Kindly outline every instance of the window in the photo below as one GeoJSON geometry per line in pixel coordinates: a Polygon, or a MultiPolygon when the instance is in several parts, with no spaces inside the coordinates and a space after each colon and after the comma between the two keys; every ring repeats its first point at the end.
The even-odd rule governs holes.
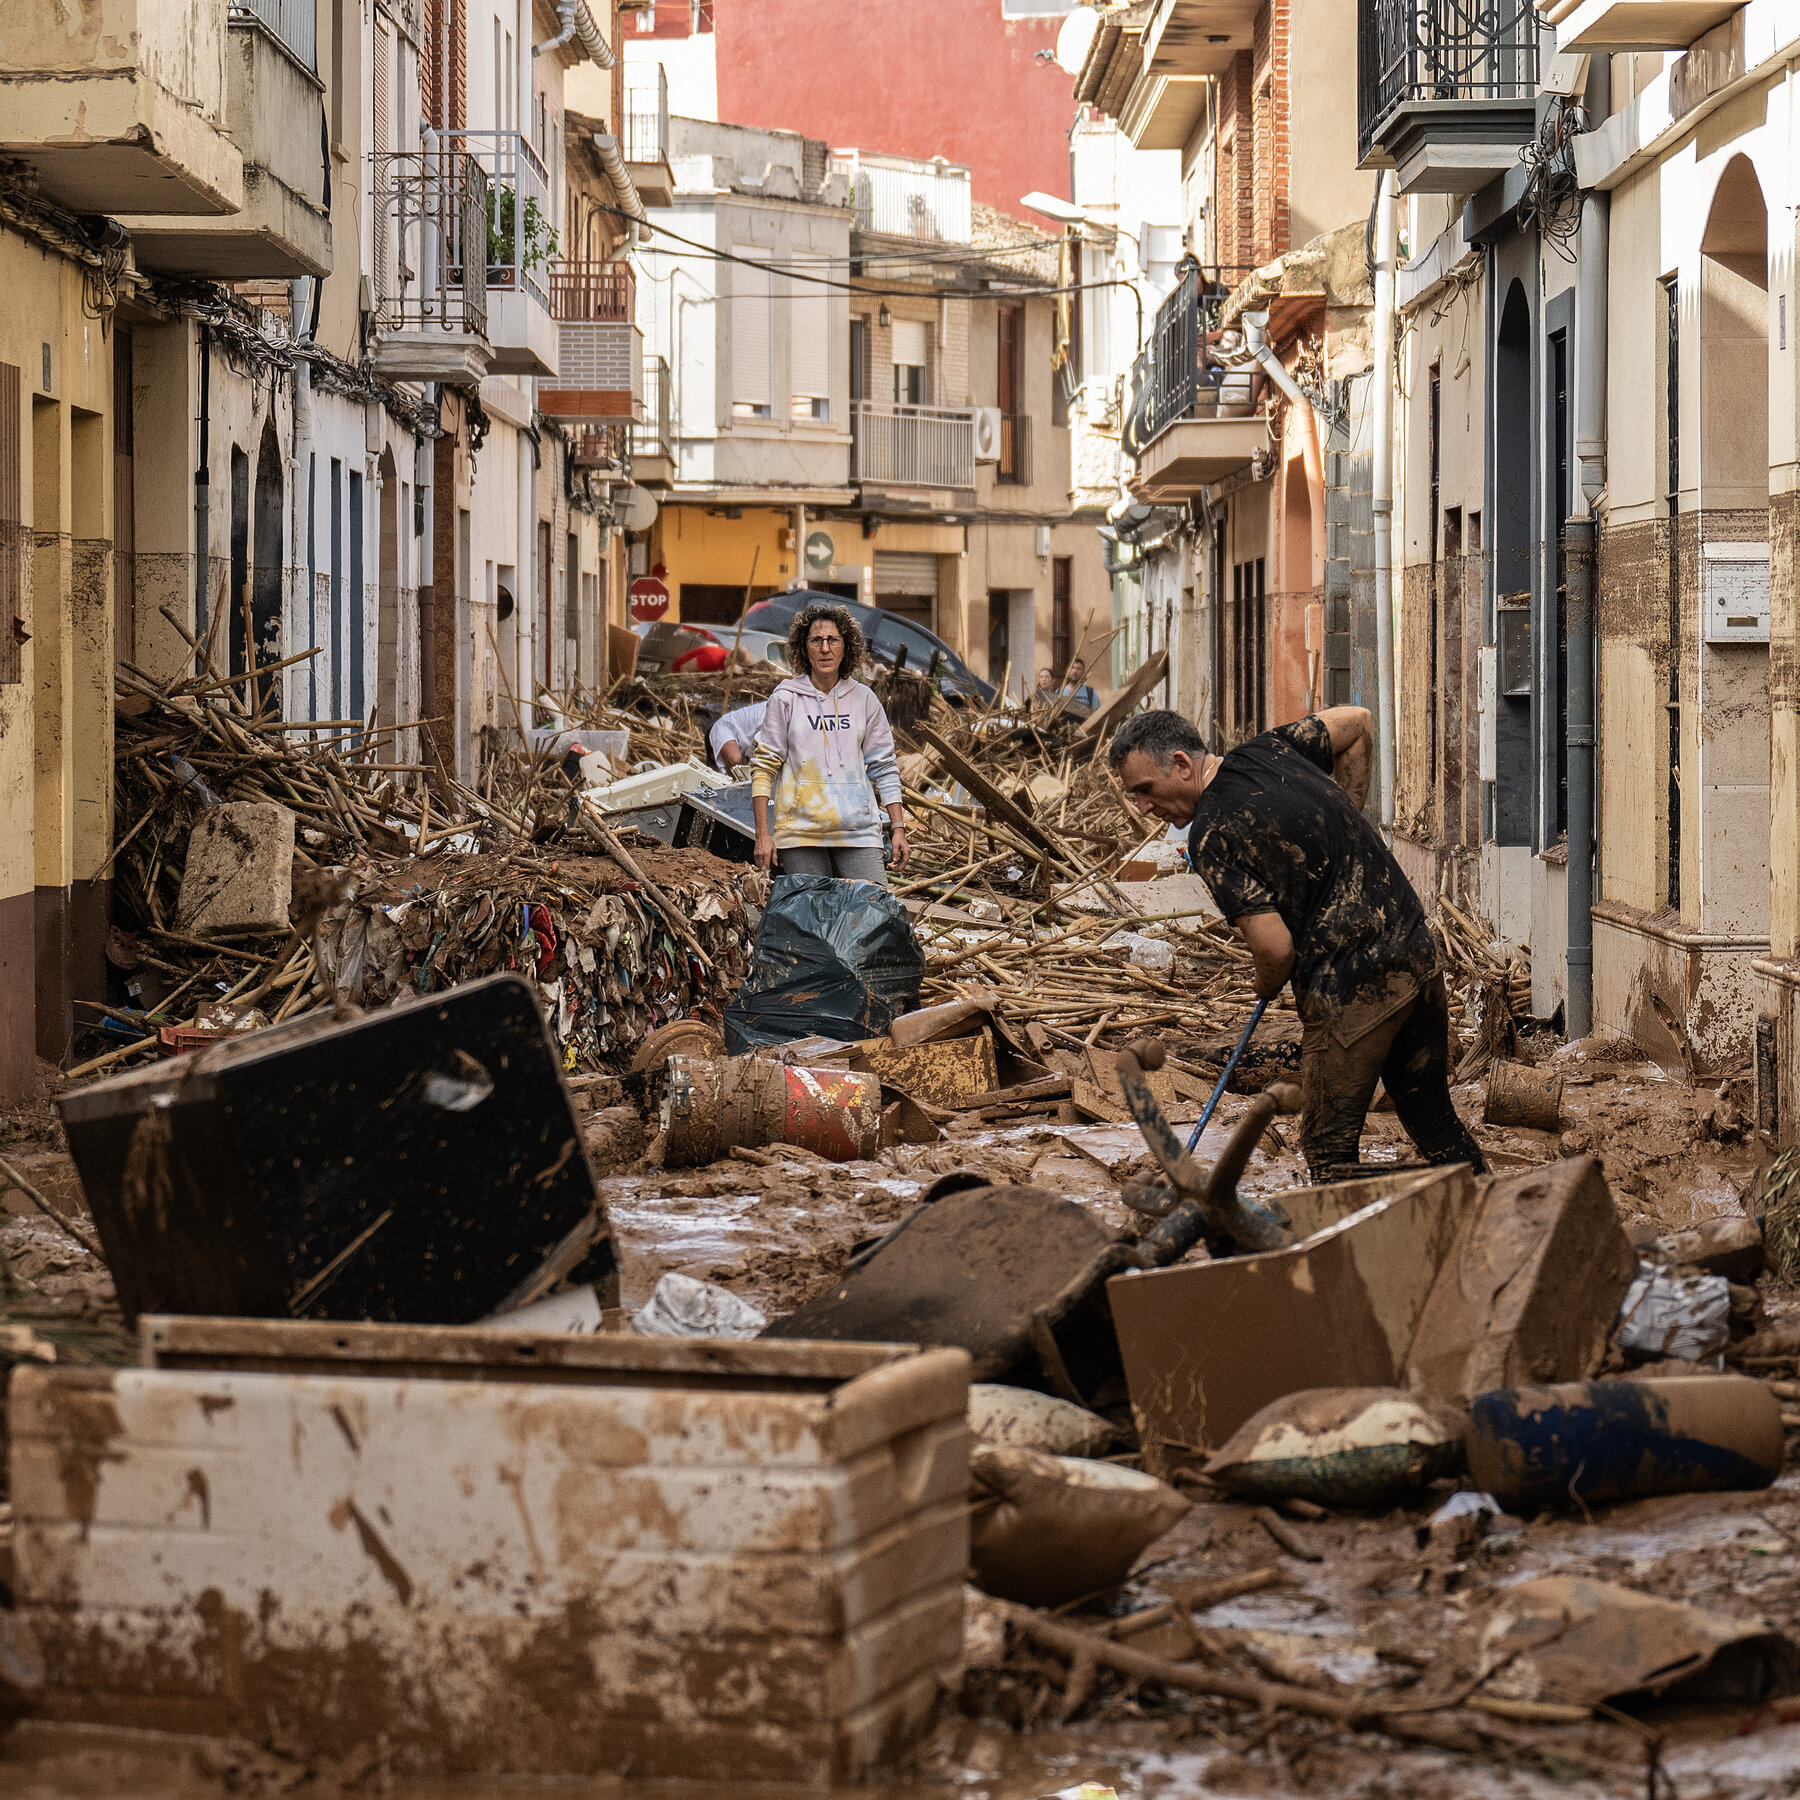
{"type": "Polygon", "coordinates": [[[1259,557],[1233,565],[1232,645],[1232,713],[1237,742],[1242,742],[1266,729],[1266,677],[1265,634],[1266,627],[1265,560],[1259,557]]]}
{"type": "Polygon", "coordinates": [[[773,301],[767,249],[737,246],[733,253],[742,260],[731,265],[730,348],[733,416],[743,418],[770,418],[773,388],[771,366],[773,301]]]}
{"type": "Polygon", "coordinates": [[[788,309],[789,318],[791,417],[803,420],[825,420],[829,418],[829,374],[831,327],[829,308],[831,290],[810,277],[823,277],[827,271],[823,260],[815,257],[793,257],[791,264],[788,309]]]}
{"type": "Polygon", "coordinates": [[[896,405],[920,406],[925,404],[927,391],[928,327],[924,321],[894,318],[892,326],[893,397],[896,405]]]}
{"type": "Polygon", "coordinates": [[[1059,675],[1066,671],[1072,652],[1072,575],[1073,559],[1069,557],[1055,557],[1052,566],[1052,667],[1059,675]]]}
{"type": "Polygon", "coordinates": [[[852,402],[865,401],[870,398],[870,330],[868,316],[856,315],[850,320],[850,367],[849,374],[850,396],[852,402]]]}
{"type": "Polygon", "coordinates": [[[343,138],[343,116],[346,75],[345,41],[347,29],[345,0],[332,0],[330,85],[331,137],[333,144],[341,146],[343,138]]]}

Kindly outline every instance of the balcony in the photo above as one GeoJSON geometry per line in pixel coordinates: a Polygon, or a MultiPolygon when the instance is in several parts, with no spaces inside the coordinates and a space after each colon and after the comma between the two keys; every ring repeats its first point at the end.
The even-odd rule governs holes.
{"type": "Polygon", "coordinates": [[[155,214],[122,214],[139,268],[220,280],[328,275],[332,267],[331,226],[322,202],[323,177],[319,149],[324,87],[314,71],[312,0],[254,0],[231,11],[227,47],[227,124],[243,159],[244,202],[241,211],[216,218],[181,218],[155,214]]]}
{"type": "Polygon", "coordinates": [[[371,359],[378,372],[400,381],[472,384],[479,382],[494,360],[488,334],[488,292],[485,264],[479,260],[489,235],[490,193],[487,171],[477,159],[439,137],[428,149],[374,155],[373,271],[374,307],[371,359]],[[478,260],[465,261],[465,245],[478,260]]]}
{"type": "Polygon", "coordinates": [[[674,200],[674,179],[669,160],[670,130],[666,71],[661,63],[634,68],[625,91],[622,142],[627,171],[646,206],[671,206],[674,200]]]}
{"type": "Polygon", "coordinates": [[[227,0],[172,4],[167,0],[97,0],[81,5],[39,5],[7,0],[0,15],[0,156],[28,162],[46,196],[77,213],[219,215],[236,212],[244,202],[243,159],[226,128],[227,0]]]}
{"type": "Polygon", "coordinates": [[[974,490],[974,410],[885,405],[867,401],[852,402],[852,480],[865,486],[922,488],[940,491],[974,490]]]}
{"type": "Polygon", "coordinates": [[[637,418],[643,401],[642,335],[635,324],[635,278],[631,264],[560,261],[549,264],[550,312],[560,328],[560,363],[558,377],[539,384],[539,407],[548,417],[596,422],[637,418]]]}
{"type": "Polygon", "coordinates": [[[672,485],[675,472],[675,451],[672,427],[671,386],[668,364],[659,355],[643,359],[643,407],[631,429],[631,451],[634,476],[640,484],[672,485]]]}
{"type": "Polygon", "coordinates": [[[1744,0],[1550,0],[1549,5],[1540,0],[1538,10],[1545,21],[1556,25],[1558,53],[1685,51],[1707,32],[1729,19],[1741,6],[1744,0]]]}
{"type": "Polygon", "coordinates": [[[572,439],[571,456],[575,467],[579,470],[624,474],[630,470],[629,436],[631,427],[622,421],[606,425],[588,425],[572,439]]]}
{"type": "Polygon", "coordinates": [[[835,157],[836,166],[850,178],[854,202],[854,227],[859,233],[940,243],[970,243],[972,236],[970,170],[939,160],[927,162],[896,158],[875,158],[852,151],[835,157]]]}
{"type": "Polygon", "coordinates": [[[1359,0],[1358,99],[1359,167],[1395,167],[1401,192],[1476,193],[1517,161],[1520,148],[1535,135],[1540,25],[1530,0],[1359,0]]]}
{"type": "Polygon", "coordinates": [[[487,336],[494,352],[490,373],[554,377],[558,371],[558,329],[549,309],[548,268],[558,249],[557,209],[552,203],[544,164],[526,136],[517,130],[460,130],[441,133],[441,139],[486,172],[487,336]]]}
{"type": "Polygon", "coordinates": [[[1147,504],[1179,503],[1212,483],[1245,469],[1269,443],[1265,410],[1267,379],[1253,364],[1234,360],[1223,334],[1204,332],[1197,273],[1190,267],[1155,317],[1150,353],[1141,363],[1137,398],[1124,432],[1124,447],[1136,458],[1137,470],[1129,485],[1134,497],[1147,504]]]}
{"type": "Polygon", "coordinates": [[[1252,50],[1260,0],[1158,0],[1143,25],[1137,75],[1119,102],[1119,126],[1136,148],[1181,150],[1204,119],[1209,79],[1225,74],[1240,51],[1252,50]]]}

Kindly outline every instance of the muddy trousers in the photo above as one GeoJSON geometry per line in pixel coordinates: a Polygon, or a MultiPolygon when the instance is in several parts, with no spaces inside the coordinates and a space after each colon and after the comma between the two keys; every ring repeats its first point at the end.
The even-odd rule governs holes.
{"type": "Polygon", "coordinates": [[[1449,1091],[1448,1006],[1444,980],[1439,974],[1426,983],[1413,1000],[1345,1047],[1324,1024],[1308,1024],[1302,1039],[1303,1151],[1314,1182],[1329,1180],[1337,1168],[1358,1163],[1362,1128],[1378,1080],[1384,1083],[1400,1122],[1425,1160],[1433,1164],[1470,1163],[1478,1174],[1486,1170],[1480,1149],[1454,1110],[1449,1091]]]}

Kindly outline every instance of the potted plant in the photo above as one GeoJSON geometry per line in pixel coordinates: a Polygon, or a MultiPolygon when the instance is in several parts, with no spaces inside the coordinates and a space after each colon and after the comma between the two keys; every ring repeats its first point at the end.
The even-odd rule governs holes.
{"type": "Polygon", "coordinates": [[[558,235],[535,196],[526,195],[523,207],[523,255],[516,257],[518,208],[515,189],[495,186],[488,192],[488,287],[513,287],[517,270],[529,274],[560,254],[558,235]]]}

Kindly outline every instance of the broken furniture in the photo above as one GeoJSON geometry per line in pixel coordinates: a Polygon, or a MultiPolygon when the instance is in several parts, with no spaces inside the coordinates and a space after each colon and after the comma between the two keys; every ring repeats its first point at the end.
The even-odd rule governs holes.
{"type": "Polygon", "coordinates": [[[140,1369],[51,1369],[15,1380],[12,1405],[17,1617],[35,1632],[47,1670],[38,1710],[54,1718],[280,1741],[302,1757],[381,1751],[394,1770],[849,1784],[902,1753],[929,1727],[941,1685],[958,1680],[968,1543],[967,1357],[889,1346],[821,1346],[212,1319],[144,1319],[140,1369]]]}
{"type": "Polygon", "coordinates": [[[58,1106],[127,1319],[146,1312],[300,1316],[464,1324],[540,1295],[559,1279],[600,1284],[606,1305],[617,1305],[617,1259],[552,1043],[532,990],[519,975],[496,975],[423,1002],[336,1024],[326,1015],[299,1019],[64,1094],[58,1106]]]}

